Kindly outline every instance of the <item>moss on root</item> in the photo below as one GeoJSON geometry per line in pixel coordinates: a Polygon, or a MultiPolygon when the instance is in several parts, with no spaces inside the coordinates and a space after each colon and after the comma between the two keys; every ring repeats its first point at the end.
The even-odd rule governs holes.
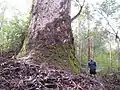
{"type": "Polygon", "coordinates": [[[57,60],[61,59],[63,60],[60,60],[62,64],[62,65],[72,68],[73,71],[77,73],[80,72],[79,64],[76,58],[75,59],[75,55],[74,46],[69,44],[67,45],[60,45],[56,46],[56,50],[57,54],[56,52],[57,56],[56,54],[57,60]],[[67,64],[68,64],[68,65],[67,66],[67,64]]]}
{"type": "Polygon", "coordinates": [[[28,52],[28,47],[27,49],[28,44],[27,46],[28,42],[28,38],[25,38],[24,43],[20,51],[17,56],[18,58],[26,56],[28,52]]]}
{"type": "MultiPolygon", "coordinates": [[[[75,55],[74,46],[70,44],[66,44],[64,45],[46,45],[46,46],[42,48],[44,48],[43,50],[45,51],[42,51],[38,48],[40,48],[39,46],[34,48],[34,55],[32,56],[34,61],[38,64],[45,62],[50,63],[48,64],[52,64],[58,67],[60,68],[58,69],[69,69],[75,72],[76,73],[80,72],[79,64],[76,58],[75,59],[75,55]]],[[[19,57],[27,56],[25,55],[30,52],[29,51],[28,49],[27,51],[27,41],[28,41],[27,39],[24,43],[24,45],[19,55],[19,57]]]]}
{"type": "Polygon", "coordinates": [[[77,73],[80,72],[79,64],[76,58],[75,57],[75,53],[73,45],[69,45],[68,52],[68,58],[70,62],[70,64],[75,72],[77,73]]]}

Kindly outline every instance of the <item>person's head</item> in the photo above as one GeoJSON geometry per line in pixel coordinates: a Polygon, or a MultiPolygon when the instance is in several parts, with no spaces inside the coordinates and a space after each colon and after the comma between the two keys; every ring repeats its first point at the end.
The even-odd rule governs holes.
{"type": "Polygon", "coordinates": [[[94,59],[90,59],[91,63],[93,60],[94,59]]]}

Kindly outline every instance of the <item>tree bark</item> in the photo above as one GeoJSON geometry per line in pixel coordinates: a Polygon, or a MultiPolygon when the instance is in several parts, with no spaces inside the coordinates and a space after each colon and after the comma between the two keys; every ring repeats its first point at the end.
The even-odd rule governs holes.
{"type": "Polygon", "coordinates": [[[75,54],[73,41],[73,37],[71,29],[70,9],[70,4],[71,6],[70,0],[33,0],[32,11],[31,24],[30,22],[28,37],[27,50],[29,57],[38,63],[41,63],[46,62],[50,64],[55,64],[53,65],[58,66],[61,68],[69,68],[72,66],[73,69],[77,71],[79,70],[78,63],[76,59],[75,58],[75,54]]]}

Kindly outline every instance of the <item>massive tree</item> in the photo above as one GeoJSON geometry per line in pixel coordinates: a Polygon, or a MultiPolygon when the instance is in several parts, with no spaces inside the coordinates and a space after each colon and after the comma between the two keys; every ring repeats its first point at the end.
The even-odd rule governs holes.
{"type": "Polygon", "coordinates": [[[30,56],[29,58],[33,59],[35,62],[40,63],[46,62],[60,67],[61,68],[68,68],[72,67],[74,70],[78,70],[78,63],[76,59],[75,58],[75,54],[73,41],[73,37],[71,27],[70,8],[71,4],[70,0],[33,0],[32,11],[31,21],[30,23],[28,36],[27,50],[29,56],[30,56]]]}

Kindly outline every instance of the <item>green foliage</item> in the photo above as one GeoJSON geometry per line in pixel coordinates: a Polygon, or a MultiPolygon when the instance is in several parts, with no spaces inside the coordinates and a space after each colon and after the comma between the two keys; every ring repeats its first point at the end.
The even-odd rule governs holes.
{"type": "Polygon", "coordinates": [[[29,23],[29,16],[25,16],[25,18],[20,18],[20,16],[14,16],[14,17],[13,19],[9,21],[10,20],[5,20],[4,18],[4,23],[2,27],[1,26],[0,34],[1,38],[0,39],[0,49],[3,51],[17,51],[15,50],[19,51],[23,43],[23,41],[25,38],[25,37],[29,23]]]}
{"type": "Polygon", "coordinates": [[[120,9],[120,5],[115,1],[117,0],[105,0],[100,6],[100,8],[103,12],[107,14],[107,16],[114,14],[118,9],[119,7],[120,9]]]}
{"type": "Polygon", "coordinates": [[[109,53],[105,52],[104,52],[102,53],[101,54],[96,56],[95,59],[97,61],[98,67],[98,71],[109,70],[113,70],[117,69],[117,65],[116,56],[114,52],[112,52],[112,57],[110,61],[110,57],[109,53]]]}

